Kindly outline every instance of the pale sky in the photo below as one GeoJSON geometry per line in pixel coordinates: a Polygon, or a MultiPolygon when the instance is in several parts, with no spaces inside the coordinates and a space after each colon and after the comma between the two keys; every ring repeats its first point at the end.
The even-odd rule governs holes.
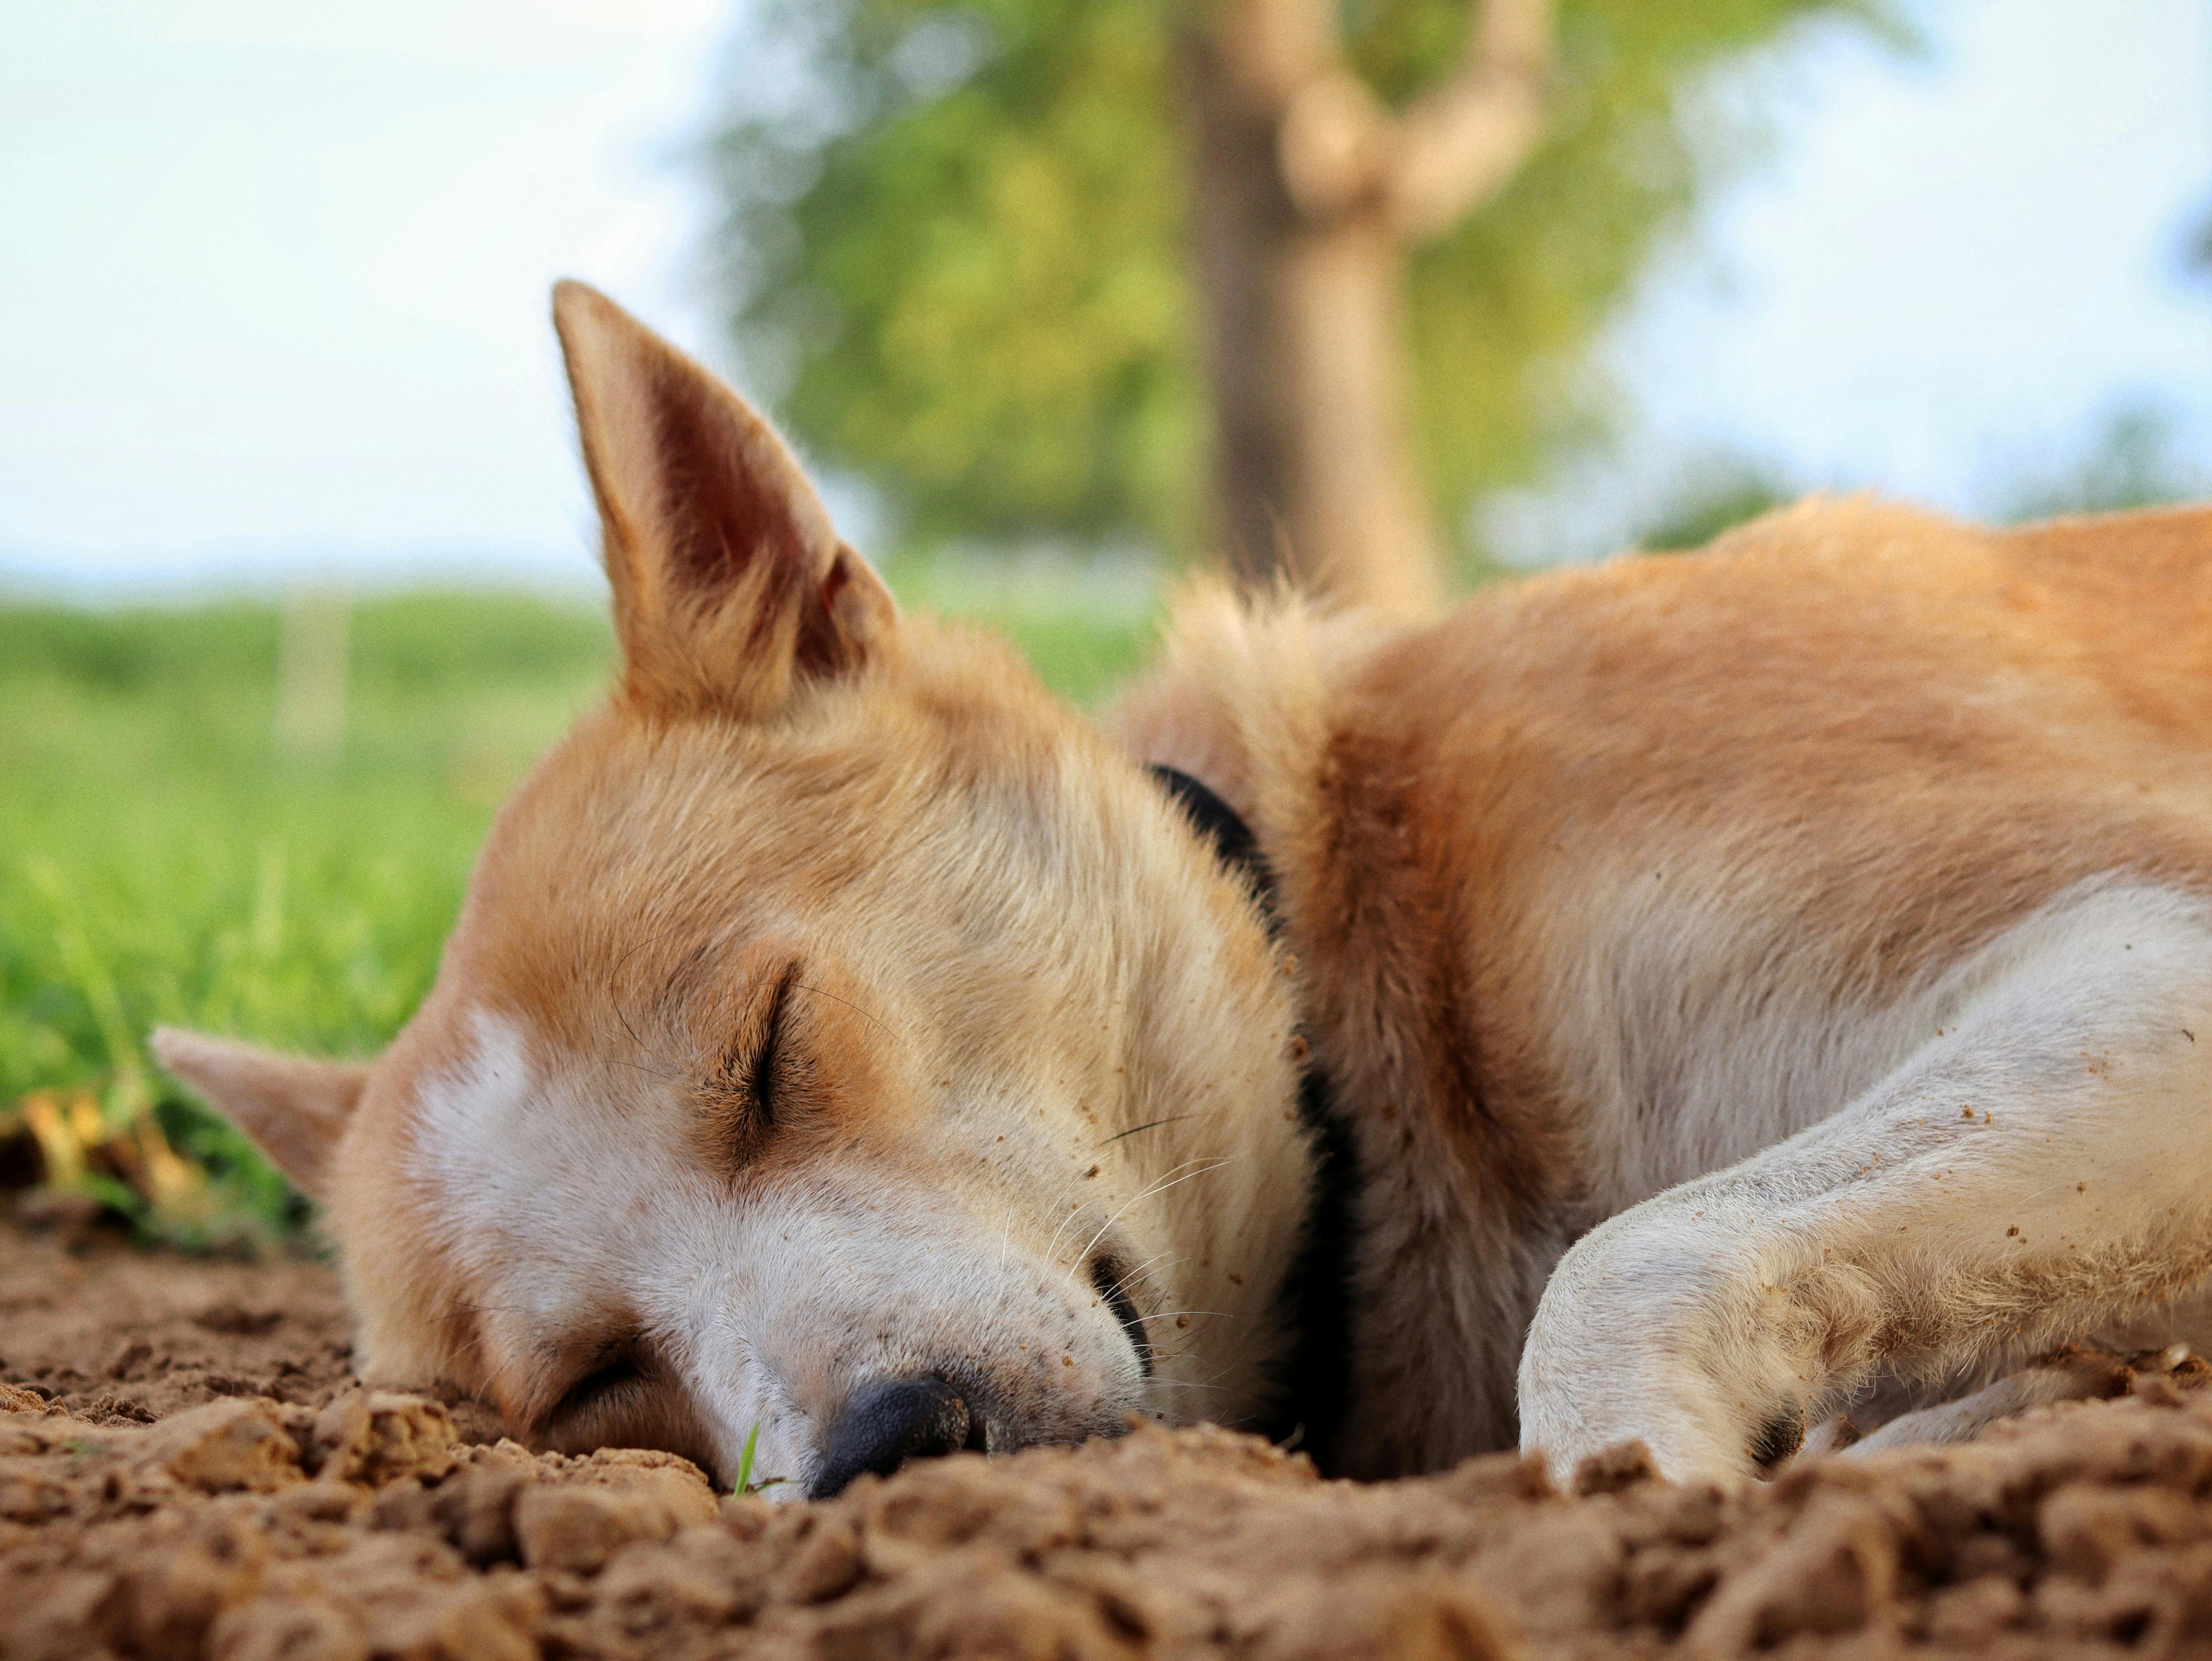
{"type": "Polygon", "coordinates": [[[2079,425],[2104,397],[2163,391],[2200,416],[2212,399],[2212,283],[2191,283],[2179,259],[2188,234],[2212,211],[2212,9],[2199,0],[2138,0],[2091,7],[2063,0],[1988,0],[1929,9],[1938,50],[1923,64],[1858,50],[1814,63],[1796,79],[1815,113],[1773,166],[1726,204],[1713,258],[1741,274],[1733,296],[1687,283],[1649,310],[1623,343],[1658,424],[1695,423],[1786,435],[1790,454],[1808,471],[1861,477],[1966,507],[1989,469],[2004,472],[2079,425]]]}
{"type": "MultiPolygon", "coordinates": [[[[255,0],[75,0],[12,9],[0,90],[0,575],[113,592],[339,568],[359,576],[591,581],[587,520],[545,313],[546,287],[564,273],[594,280],[684,344],[720,356],[699,255],[714,210],[685,148],[701,134],[734,38],[730,0],[362,0],[336,8],[255,0]]],[[[2139,0],[2090,9],[2057,0],[1959,0],[1927,9],[1936,52],[1917,63],[1853,46],[1804,61],[1776,91],[1782,141],[1767,165],[1717,204],[1691,257],[1662,265],[1608,347],[1638,413],[1626,454],[1519,511],[1530,557],[1581,552],[1681,456],[1722,447],[1770,456],[1805,481],[1875,484],[1970,511],[2038,464],[2078,450],[2100,412],[2129,398],[2160,399],[2212,461],[2212,295],[2176,276],[2179,239],[2212,198],[2212,27],[2202,0],[2139,0]]]]}
{"type": "Polygon", "coordinates": [[[589,579],[586,518],[547,318],[547,288],[563,273],[594,279],[695,349],[711,340],[694,257],[711,210],[681,149],[697,131],[730,18],[726,0],[367,0],[331,7],[277,0],[122,0],[15,7],[0,64],[0,195],[11,229],[0,244],[0,561],[40,569],[188,575],[332,559],[356,569],[505,563],[516,575],[589,579]]]}
{"type": "Polygon", "coordinates": [[[2185,274],[2182,247],[2212,213],[2212,8],[2197,0],[2136,0],[2090,8],[2063,0],[1966,0],[1923,8],[1934,50],[1907,61],[1868,44],[1797,58],[1771,90],[1783,140],[1772,161],[1716,203],[1691,251],[1650,272],[1643,301],[1612,339],[1610,356],[1639,411],[1627,453],[1596,493],[1650,494],[1674,457],[1723,448],[1769,456],[1800,484],[1877,488],[1965,514],[2002,510],[2030,477],[2079,458],[2115,409],[2134,402],[2165,410],[2212,494],[2212,282],[2185,274]]]}

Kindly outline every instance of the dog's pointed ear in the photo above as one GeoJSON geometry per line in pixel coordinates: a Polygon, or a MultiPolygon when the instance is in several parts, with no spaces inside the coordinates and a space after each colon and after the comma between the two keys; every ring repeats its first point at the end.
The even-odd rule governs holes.
{"type": "Polygon", "coordinates": [[[309,1197],[322,1198],[330,1156],[362,1092],[368,1073],[368,1067],[289,1056],[251,1045],[168,1028],[158,1028],[151,1036],[151,1048],[161,1067],[189,1085],[241,1131],[309,1197]]]}
{"type": "Polygon", "coordinates": [[[649,708],[764,715],[783,706],[797,683],[852,674],[890,648],[897,618],[890,593],[859,555],[842,543],[793,457],[764,420],[712,374],[585,284],[563,281],[554,289],[554,315],[574,396],[581,443],[599,508],[628,696],[649,708]]]}

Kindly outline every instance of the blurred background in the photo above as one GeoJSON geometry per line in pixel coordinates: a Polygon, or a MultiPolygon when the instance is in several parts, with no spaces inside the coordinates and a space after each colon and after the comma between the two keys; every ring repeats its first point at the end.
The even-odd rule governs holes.
{"type": "Polygon", "coordinates": [[[483,828],[504,791],[604,681],[609,653],[591,526],[545,307],[555,277],[592,280],[774,411],[906,605],[978,615],[1012,635],[1060,691],[1093,701],[1143,656],[1164,587],[1194,568],[1413,605],[1551,564],[1686,546],[1806,490],[1872,489],[1996,521],[2212,494],[2212,9],[2172,0],[2094,9],[2027,0],[370,0],[337,9],[235,0],[17,8],[0,68],[0,1179],[35,1217],[112,1216],[183,1244],[243,1245],[286,1236],[303,1213],[276,1177],[150,1068],[143,1034],[162,1019],[328,1053],[372,1053],[425,989],[483,828]]]}

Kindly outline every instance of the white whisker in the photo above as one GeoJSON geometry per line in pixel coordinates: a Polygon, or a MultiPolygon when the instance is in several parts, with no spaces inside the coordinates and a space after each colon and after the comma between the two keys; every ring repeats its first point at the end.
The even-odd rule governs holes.
{"type": "Polygon", "coordinates": [[[1080,1214],[1082,1208],[1081,1202],[1078,1202],[1070,1210],[1067,1215],[1056,1230],[1043,1256],[1047,1262],[1054,1260],[1058,1240],[1067,1227],[1080,1214]]]}
{"type": "MultiPolygon", "coordinates": [[[[1123,1292],[1146,1270],[1170,1255],[1168,1251],[1163,1251],[1126,1272],[1107,1293],[1107,1296],[1123,1292]]],[[[1182,1259],[1179,1256],[1174,1260],[1179,1262],[1182,1259]]]]}
{"type": "MultiPolygon", "coordinates": [[[[1091,1250],[1119,1218],[1137,1203],[1182,1183],[1225,1167],[1231,1161],[1222,1159],[1209,1164],[1200,1164],[1199,1169],[1176,1177],[1173,1173],[1183,1166],[1174,1167],[1160,1180],[1141,1190],[1112,1214],[1077,1254],[1078,1263],[1087,1257],[1091,1250]]],[[[1185,1165],[1200,1163],[1193,1160],[1182,1162],[1185,1165]]]]}

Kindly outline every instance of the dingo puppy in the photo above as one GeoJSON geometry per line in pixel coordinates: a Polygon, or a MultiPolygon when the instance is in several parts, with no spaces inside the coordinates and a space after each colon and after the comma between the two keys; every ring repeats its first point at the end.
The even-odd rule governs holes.
{"type": "Polygon", "coordinates": [[[490,833],[432,995],[374,1065],[339,1067],[167,1032],[156,1048],[326,1208],[372,1381],[450,1380],[544,1445],[664,1445],[728,1476],[757,1430],[757,1472],[818,1495],[916,1456],[1115,1434],[1133,1414],[1300,1431],[1328,1469],[1370,1475],[1428,1470],[1517,1439],[1561,1463],[1634,1438],[1669,1475],[1747,1475],[1790,1449],[1809,1414],[2015,1365],[2049,1342],[2155,1314],[2212,1263],[2212,514],[2160,513],[1992,533],[1869,502],[1814,503],[1764,520],[1695,557],[1637,559],[1494,589],[1432,627],[1200,593],[1176,614],[1159,671],[1097,731],[991,639],[901,615],[767,426],[728,390],[586,288],[555,295],[623,654],[618,686],[520,787],[490,833]]]}

